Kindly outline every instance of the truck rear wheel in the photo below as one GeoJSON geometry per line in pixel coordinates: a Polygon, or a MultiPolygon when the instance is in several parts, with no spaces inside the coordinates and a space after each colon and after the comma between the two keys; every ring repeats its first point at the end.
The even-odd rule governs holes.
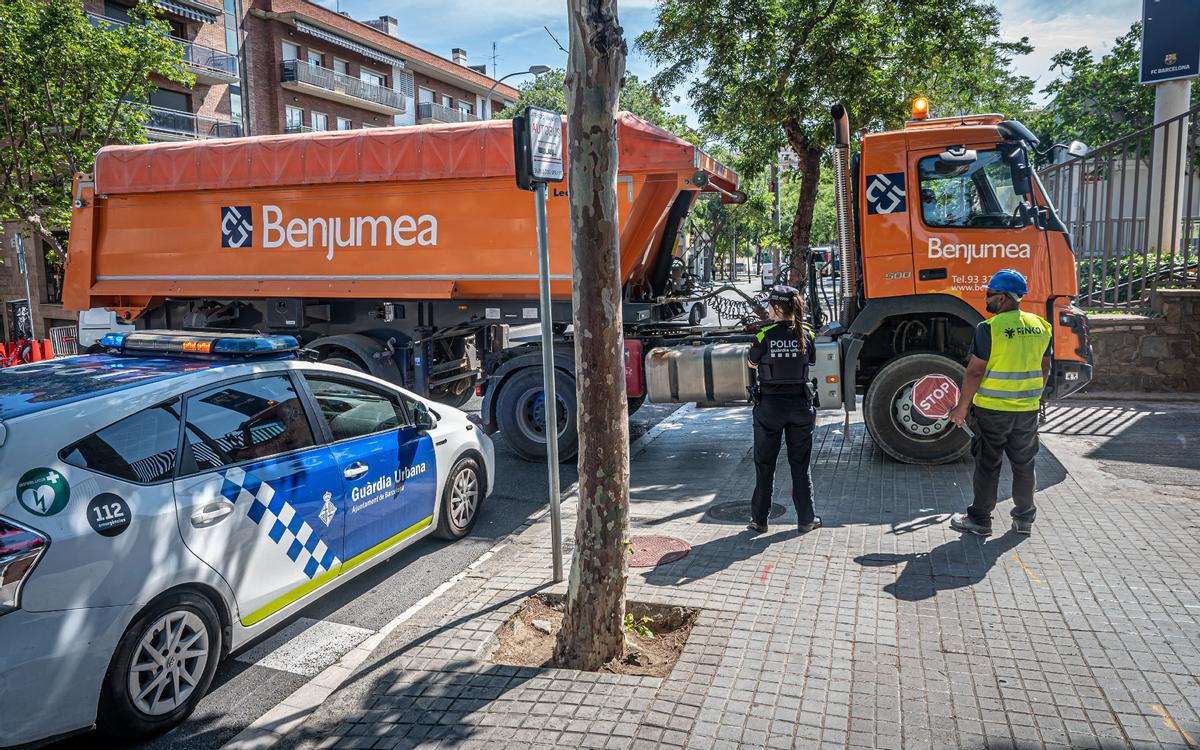
{"type": "Polygon", "coordinates": [[[960,363],[936,354],[924,352],[903,355],[884,365],[871,383],[864,399],[864,417],[868,431],[875,442],[889,456],[902,462],[923,465],[948,463],[961,457],[969,450],[970,442],[964,431],[953,427],[948,418],[932,420],[919,415],[913,407],[911,396],[913,385],[923,376],[934,373],[946,374],[961,383],[966,370],[960,363]]]}
{"type": "MultiPolygon", "coordinates": [[[[546,452],[545,398],[541,368],[529,367],[519,371],[503,384],[497,403],[497,421],[506,441],[519,456],[531,461],[544,460],[546,452]]],[[[555,391],[558,404],[559,460],[564,463],[575,457],[578,447],[577,419],[575,381],[572,375],[556,371],[555,391]]]]}

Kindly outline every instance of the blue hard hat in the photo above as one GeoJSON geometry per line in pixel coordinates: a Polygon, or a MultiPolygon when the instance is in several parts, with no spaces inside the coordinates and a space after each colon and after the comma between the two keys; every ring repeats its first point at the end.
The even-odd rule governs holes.
{"type": "Polygon", "coordinates": [[[1006,293],[1019,296],[1024,296],[1028,294],[1028,289],[1026,279],[1020,272],[1012,269],[1003,269],[993,275],[987,286],[989,292],[1006,293]]]}

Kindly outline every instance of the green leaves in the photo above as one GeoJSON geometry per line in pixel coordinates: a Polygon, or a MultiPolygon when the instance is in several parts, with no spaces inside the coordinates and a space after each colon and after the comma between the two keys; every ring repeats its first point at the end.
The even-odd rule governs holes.
{"type": "Polygon", "coordinates": [[[56,255],[61,256],[60,243],[48,232],[69,226],[71,191],[73,173],[90,171],[98,148],[113,142],[143,142],[146,107],[140,105],[156,87],[149,76],[153,73],[182,85],[192,85],[179,45],[169,38],[169,28],[152,5],[141,2],[129,13],[133,22],[125,26],[90,23],[77,0],[7,0],[0,4],[0,145],[0,220],[29,222],[46,239],[56,255]]]}
{"type": "MultiPolygon", "coordinates": [[[[653,89],[639,80],[636,75],[627,74],[620,94],[619,109],[627,111],[694,143],[698,142],[698,136],[688,127],[684,116],[670,114],[653,89]]],[[[526,106],[538,106],[565,113],[567,109],[565,86],[565,71],[560,69],[550,71],[522,84],[519,88],[520,95],[514,105],[496,114],[496,119],[510,119],[523,112],[526,106]]]]}

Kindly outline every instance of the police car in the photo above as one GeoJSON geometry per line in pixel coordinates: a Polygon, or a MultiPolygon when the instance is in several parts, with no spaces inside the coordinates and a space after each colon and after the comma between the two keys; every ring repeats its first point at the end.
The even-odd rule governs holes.
{"type": "Polygon", "coordinates": [[[60,359],[0,371],[0,747],[24,743],[97,725],[111,734],[137,738],[163,732],[186,718],[209,687],[219,661],[332,589],[430,533],[453,540],[469,533],[492,486],[494,457],[491,441],[458,410],[430,403],[373,376],[301,360],[292,337],[172,332],[111,333],[100,342],[110,353],[60,359]]]}

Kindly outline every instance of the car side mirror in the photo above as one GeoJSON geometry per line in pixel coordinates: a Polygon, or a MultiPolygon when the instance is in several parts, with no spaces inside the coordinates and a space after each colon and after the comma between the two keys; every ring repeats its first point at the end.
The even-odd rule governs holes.
{"type": "Polygon", "coordinates": [[[1090,153],[1090,149],[1084,142],[1077,140],[1072,140],[1067,148],[1068,153],[1072,156],[1079,158],[1085,157],[1090,153]]]}
{"type": "Polygon", "coordinates": [[[437,419],[423,402],[418,401],[414,403],[414,426],[420,432],[427,432],[437,427],[437,419]]]}

